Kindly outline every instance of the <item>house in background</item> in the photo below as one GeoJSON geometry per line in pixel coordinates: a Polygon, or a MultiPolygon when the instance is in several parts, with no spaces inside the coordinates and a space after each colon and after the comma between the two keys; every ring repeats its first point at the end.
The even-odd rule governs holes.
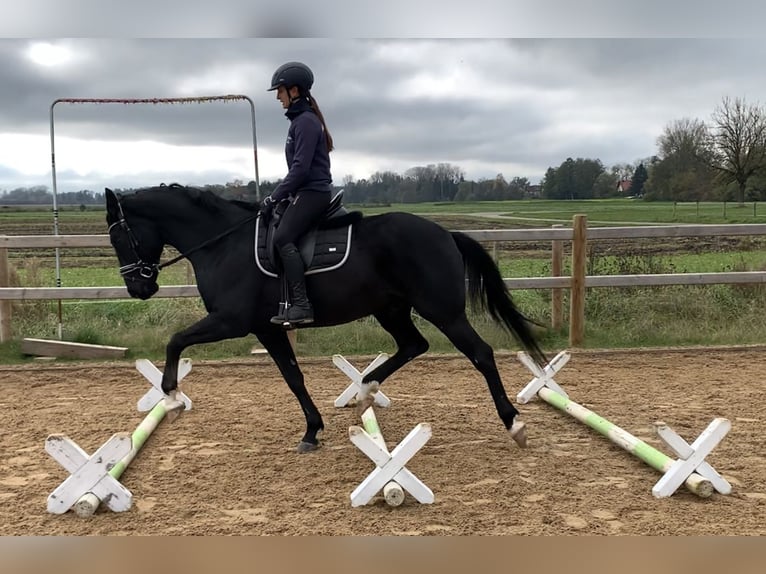
{"type": "Polygon", "coordinates": [[[632,181],[631,179],[623,179],[618,182],[616,188],[617,192],[624,196],[630,195],[630,192],[632,181]]]}

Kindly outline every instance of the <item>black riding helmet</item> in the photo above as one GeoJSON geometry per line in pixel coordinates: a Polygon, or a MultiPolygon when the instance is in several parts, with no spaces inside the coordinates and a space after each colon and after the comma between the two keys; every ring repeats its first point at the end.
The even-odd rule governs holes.
{"type": "Polygon", "coordinates": [[[314,81],[314,77],[313,73],[309,67],[302,62],[288,62],[279,67],[273,74],[271,82],[271,86],[267,91],[277,90],[280,85],[284,85],[288,89],[293,86],[297,86],[302,94],[308,93],[312,86],[314,81]]]}

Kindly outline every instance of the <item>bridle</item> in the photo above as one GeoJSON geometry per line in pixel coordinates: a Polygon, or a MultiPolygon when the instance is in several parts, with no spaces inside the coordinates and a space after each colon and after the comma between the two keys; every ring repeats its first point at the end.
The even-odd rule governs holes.
{"type": "Polygon", "coordinates": [[[110,234],[114,227],[119,225],[126,233],[130,246],[136,261],[119,267],[120,276],[130,279],[151,279],[156,277],[162,269],[186,258],[191,254],[213,243],[230,234],[243,225],[258,218],[259,212],[247,217],[228,229],[216,236],[203,242],[195,247],[163,263],[148,263],[142,260],[139,250],[140,246],[138,240],[133,233],[127,221],[119,198],[115,196],[119,212],[119,219],[110,225],[107,230],[110,234]]]}
{"type": "Polygon", "coordinates": [[[117,199],[117,204],[119,211],[119,219],[108,227],[109,235],[114,227],[119,225],[126,232],[130,247],[135,257],[135,262],[124,265],[119,268],[120,275],[126,278],[135,279],[134,275],[136,272],[141,279],[152,279],[157,275],[162,267],[160,263],[148,263],[144,262],[139,253],[139,243],[132,231],[125,217],[123,209],[119,199],[117,199]]]}

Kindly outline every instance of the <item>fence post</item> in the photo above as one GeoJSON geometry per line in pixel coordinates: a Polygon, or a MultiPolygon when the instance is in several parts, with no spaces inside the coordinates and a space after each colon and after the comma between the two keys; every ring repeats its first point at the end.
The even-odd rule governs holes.
{"type": "MultiPolygon", "coordinates": [[[[552,329],[557,330],[561,329],[563,321],[563,289],[554,287],[551,291],[551,325],[552,329]]],[[[551,277],[560,277],[563,270],[563,241],[559,239],[552,239],[551,277]]],[[[554,224],[551,228],[562,228],[563,224],[554,224]]]]}
{"type": "Polygon", "coordinates": [[[570,295],[570,325],[569,342],[570,346],[575,347],[582,345],[584,338],[585,312],[585,287],[587,244],[587,215],[575,215],[573,219],[572,271],[570,295]]]}
{"type": "MultiPolygon", "coordinates": [[[[12,308],[10,300],[0,300],[0,343],[9,341],[11,338],[11,310],[12,308]]],[[[10,287],[10,269],[8,259],[8,249],[3,247],[0,250],[0,287],[10,287]]]]}

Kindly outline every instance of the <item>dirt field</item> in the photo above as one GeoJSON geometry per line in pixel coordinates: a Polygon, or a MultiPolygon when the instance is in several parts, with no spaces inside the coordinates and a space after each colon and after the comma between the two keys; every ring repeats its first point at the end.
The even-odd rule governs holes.
{"type": "MultiPolygon", "coordinates": [[[[422,506],[409,496],[399,508],[388,507],[379,495],[367,507],[351,508],[349,494],[375,466],[348,440],[348,427],[359,422],[353,409],[335,409],[332,402],[350,382],[329,359],[304,361],[305,380],[326,422],[322,449],[303,456],[293,452],[305,427],[299,407],[267,356],[256,356],[236,362],[196,363],[182,385],[195,406],[171,424],[163,421],[120,480],[135,496],[131,510],[114,514],[103,507],[91,518],[46,513],[46,497],[68,474],[43,449],[48,434],[65,433],[90,454],[115,432],[132,431],[143,418],[134,405],[149,387],[132,364],[50,364],[0,368],[0,535],[311,535],[637,535],[765,535],[766,527],[766,463],[763,434],[766,411],[762,378],[766,365],[763,349],[622,353],[576,353],[556,378],[573,399],[667,453],[653,433],[652,422],[662,419],[690,442],[716,417],[730,418],[733,429],[707,460],[733,484],[733,494],[701,499],[682,488],[670,499],[654,500],[650,490],[661,475],[584,425],[539,400],[519,407],[529,426],[530,448],[521,451],[508,437],[496,415],[483,379],[463,356],[424,357],[405,367],[382,387],[394,404],[376,414],[391,449],[419,422],[430,422],[434,436],[407,466],[435,492],[435,504],[422,506]]],[[[510,397],[514,397],[532,377],[512,354],[496,357],[510,397]]],[[[348,358],[360,371],[373,357],[348,358]]]]}

